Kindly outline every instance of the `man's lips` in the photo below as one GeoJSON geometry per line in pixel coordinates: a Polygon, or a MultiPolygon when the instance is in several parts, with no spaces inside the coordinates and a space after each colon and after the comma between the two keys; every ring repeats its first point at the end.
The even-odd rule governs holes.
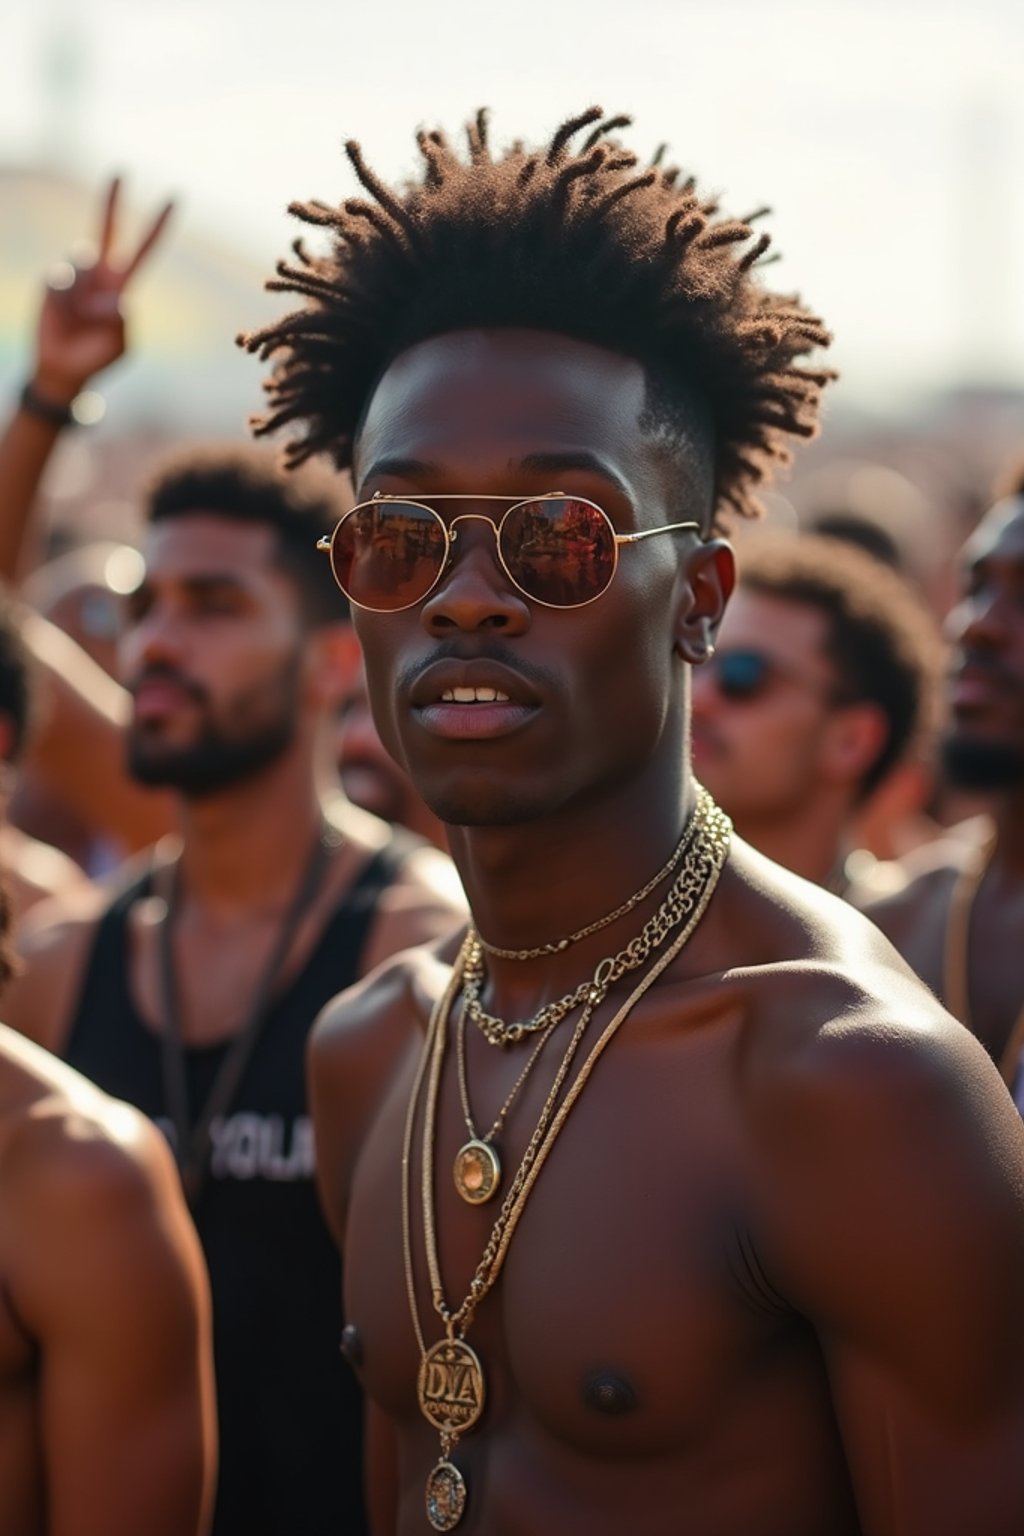
{"type": "Polygon", "coordinates": [[[178,709],[195,703],[194,690],[175,680],[161,677],[143,680],[132,688],[134,716],[139,721],[161,717],[178,709]]]}
{"type": "Polygon", "coordinates": [[[468,661],[446,659],[430,663],[420,672],[411,689],[410,702],[415,709],[423,709],[442,703],[477,709],[505,703],[533,710],[541,703],[535,690],[522,675],[505,664],[481,658],[468,661]]]}
{"type": "Polygon", "coordinates": [[[1002,667],[974,661],[966,661],[950,675],[950,703],[954,711],[960,713],[976,712],[1002,703],[1015,694],[1020,694],[1022,690],[1020,682],[1002,667]]]}
{"type": "Polygon", "coordinates": [[[503,736],[521,727],[539,708],[540,701],[535,691],[519,673],[502,663],[479,659],[472,661],[444,660],[429,664],[418,677],[411,691],[411,702],[419,723],[432,735],[455,740],[480,740],[503,736]]]}

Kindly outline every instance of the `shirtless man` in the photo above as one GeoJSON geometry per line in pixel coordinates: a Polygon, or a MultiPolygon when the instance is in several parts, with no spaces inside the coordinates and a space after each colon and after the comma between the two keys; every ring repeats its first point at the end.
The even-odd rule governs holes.
{"type": "Polygon", "coordinates": [[[907,865],[919,871],[902,892],[865,909],[954,1015],[970,1026],[998,1064],[1024,1114],[1024,969],[1020,960],[1024,936],[1024,603],[1024,481],[988,511],[965,546],[960,559],[962,595],[946,626],[954,648],[949,677],[950,724],[943,745],[944,776],[954,787],[994,796],[990,835],[979,844],[968,838],[948,838],[907,865]]]}
{"type": "Polygon", "coordinates": [[[6,1536],[198,1536],[208,1530],[214,1478],[215,1438],[208,1290],[202,1259],[163,1140],[137,1112],[100,1094],[88,1081],[0,1024],[0,1534],[6,1536]]]}
{"type": "Polygon", "coordinates": [[[476,1536],[854,1536],[1019,1536],[1024,1518],[1024,1132],[985,1052],[941,1010],[862,916],[729,838],[688,771],[688,671],[707,657],[734,577],[731,550],[712,530],[723,509],[750,510],[756,481],[784,451],[786,431],[812,431],[822,373],[799,362],[826,334],[795,301],[766,294],[751,267],[764,246],[743,223],[725,223],[670,169],[640,167],[594,109],[564,126],[548,145],[491,154],[485,117],[471,125],[468,163],[438,134],[421,134],[423,183],[389,189],[349,150],[370,201],[306,210],[341,238],[289,278],[308,307],[249,339],[276,363],[266,429],[305,422],[293,455],[329,450],[352,471],[360,503],[330,539],[331,561],[353,604],[380,734],[448,829],[473,914],[468,941],[404,957],[355,990],[327,1016],[313,1039],[311,1082],[325,1206],[346,1258],[347,1340],[373,1402],[381,1514],[404,1536],[450,1528],[476,1536]]]}

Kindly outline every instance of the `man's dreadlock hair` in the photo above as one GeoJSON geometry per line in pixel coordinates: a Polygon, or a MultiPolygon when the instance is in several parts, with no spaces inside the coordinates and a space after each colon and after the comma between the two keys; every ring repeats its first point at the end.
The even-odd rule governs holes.
{"type": "Polygon", "coordinates": [[[277,322],[240,339],[248,350],[275,362],[266,387],[271,407],[254,425],[258,436],[301,422],[305,431],[287,445],[289,464],[328,452],[340,468],[349,469],[362,413],[376,383],[394,357],[417,342],[456,329],[507,327],[552,330],[639,359],[661,399],[672,398],[675,416],[694,394],[709,407],[714,429],[717,507],[750,516],[759,510],[755,488],[791,456],[786,438],[815,435],[820,393],[832,372],[796,363],[830,339],[822,323],[794,297],[767,293],[754,270],[766,253],[770,237],[751,228],[764,209],[742,220],[718,216],[718,202],[699,193],[693,178],[663,164],[661,150],[645,169],[614,135],[632,121],[594,107],[563,123],[547,144],[535,150],[518,143],[492,154],[484,110],[468,125],[468,158],[461,158],[441,131],[418,132],[422,176],[397,189],[388,188],[368,167],[357,142],[345,145],[356,176],[372,200],[350,199],[334,208],[316,200],[289,208],[301,221],[332,231],[331,252],[311,255],[300,238],[293,247],[297,261],[279,263],[269,289],[300,295],[305,305],[277,322]]]}

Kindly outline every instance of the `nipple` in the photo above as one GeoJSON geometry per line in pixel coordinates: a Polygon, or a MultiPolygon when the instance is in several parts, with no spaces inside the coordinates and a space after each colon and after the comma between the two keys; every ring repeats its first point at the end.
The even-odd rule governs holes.
{"type": "Polygon", "coordinates": [[[604,1414],[612,1416],[620,1416],[634,1411],[638,1405],[636,1393],[627,1379],[616,1372],[605,1370],[598,1370],[589,1374],[584,1383],[584,1399],[587,1405],[604,1414]]]}

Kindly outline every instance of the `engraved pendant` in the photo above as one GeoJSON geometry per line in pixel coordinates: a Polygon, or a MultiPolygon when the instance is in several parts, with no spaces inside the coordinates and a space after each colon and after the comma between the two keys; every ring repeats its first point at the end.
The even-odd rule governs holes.
{"type": "Polygon", "coordinates": [[[425,1496],[427,1518],[432,1528],[443,1533],[452,1530],[460,1521],[466,1505],[467,1493],[465,1482],[459,1470],[443,1456],[429,1474],[426,1485],[425,1496]]]}
{"type": "Polygon", "coordinates": [[[453,1171],[455,1187],[461,1198],[468,1203],[476,1205],[487,1202],[498,1189],[501,1178],[501,1166],[497,1153],[489,1143],[474,1138],[464,1145],[456,1155],[453,1171]]]}
{"type": "Polygon", "coordinates": [[[484,1377],[479,1357],[463,1340],[445,1338],[431,1347],[422,1357],[417,1385],[419,1405],[425,1417],[438,1432],[461,1434],[476,1424],[483,1411],[485,1395],[484,1377]]]}

